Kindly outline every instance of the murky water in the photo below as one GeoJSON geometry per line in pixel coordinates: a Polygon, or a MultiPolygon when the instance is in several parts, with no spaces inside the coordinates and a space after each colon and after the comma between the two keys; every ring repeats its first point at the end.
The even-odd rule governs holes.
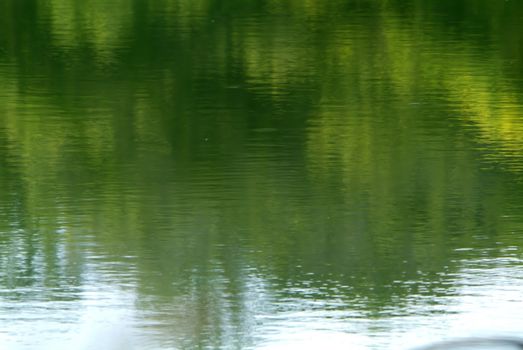
{"type": "Polygon", "coordinates": [[[522,3],[514,1],[415,1],[257,1],[169,0],[147,1],[4,0],[0,2],[0,347],[7,349],[287,349],[298,348],[405,349],[443,339],[473,335],[523,336],[523,121],[522,3]]]}

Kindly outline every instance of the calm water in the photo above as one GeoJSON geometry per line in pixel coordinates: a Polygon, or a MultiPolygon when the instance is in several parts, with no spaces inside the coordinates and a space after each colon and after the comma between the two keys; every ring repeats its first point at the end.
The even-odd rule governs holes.
{"type": "Polygon", "coordinates": [[[453,0],[342,1],[94,0],[0,0],[0,348],[5,349],[302,349],[310,348],[403,349],[451,337],[483,334],[523,336],[523,26],[521,1],[453,0]]]}

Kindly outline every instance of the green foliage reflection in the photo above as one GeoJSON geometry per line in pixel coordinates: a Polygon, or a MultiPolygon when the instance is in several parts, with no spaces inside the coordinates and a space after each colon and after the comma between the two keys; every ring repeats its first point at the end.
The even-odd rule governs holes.
{"type": "MultiPolygon", "coordinates": [[[[22,286],[61,291],[73,299],[81,297],[73,292],[89,275],[88,266],[118,263],[122,285],[136,287],[138,307],[159,309],[179,303],[188,307],[169,310],[181,321],[173,331],[191,345],[220,347],[230,327],[249,329],[255,322],[256,304],[274,308],[273,299],[299,297],[304,289],[317,291],[314,297],[327,303],[335,297],[372,318],[391,307],[409,306],[409,295],[437,295],[452,283],[451,274],[459,271],[461,259],[502,255],[502,248],[521,245],[521,181],[523,152],[521,106],[519,3],[483,1],[252,1],[143,1],[5,0],[0,6],[0,235],[0,247],[6,252],[0,261],[0,284],[15,295],[22,286]],[[464,257],[461,248],[472,248],[464,257]]],[[[159,323],[169,316],[158,311],[159,323]]],[[[237,339],[239,346],[253,339],[237,339]]]]}

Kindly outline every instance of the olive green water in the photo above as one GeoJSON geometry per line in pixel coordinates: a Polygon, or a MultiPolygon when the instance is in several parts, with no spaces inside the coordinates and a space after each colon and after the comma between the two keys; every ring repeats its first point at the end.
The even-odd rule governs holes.
{"type": "Polygon", "coordinates": [[[341,1],[89,0],[1,0],[0,5],[0,347],[7,349],[303,349],[307,348],[402,349],[450,337],[485,334],[523,336],[523,36],[523,3],[518,1],[456,0],[341,1]]]}

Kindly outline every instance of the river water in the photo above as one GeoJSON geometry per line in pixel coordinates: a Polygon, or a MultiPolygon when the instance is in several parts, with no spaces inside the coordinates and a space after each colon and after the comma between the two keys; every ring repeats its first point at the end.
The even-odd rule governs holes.
{"type": "Polygon", "coordinates": [[[0,348],[5,349],[406,349],[444,339],[478,335],[523,336],[523,42],[522,2],[511,0],[348,0],[344,1],[214,0],[1,0],[0,5],[0,348]]]}

